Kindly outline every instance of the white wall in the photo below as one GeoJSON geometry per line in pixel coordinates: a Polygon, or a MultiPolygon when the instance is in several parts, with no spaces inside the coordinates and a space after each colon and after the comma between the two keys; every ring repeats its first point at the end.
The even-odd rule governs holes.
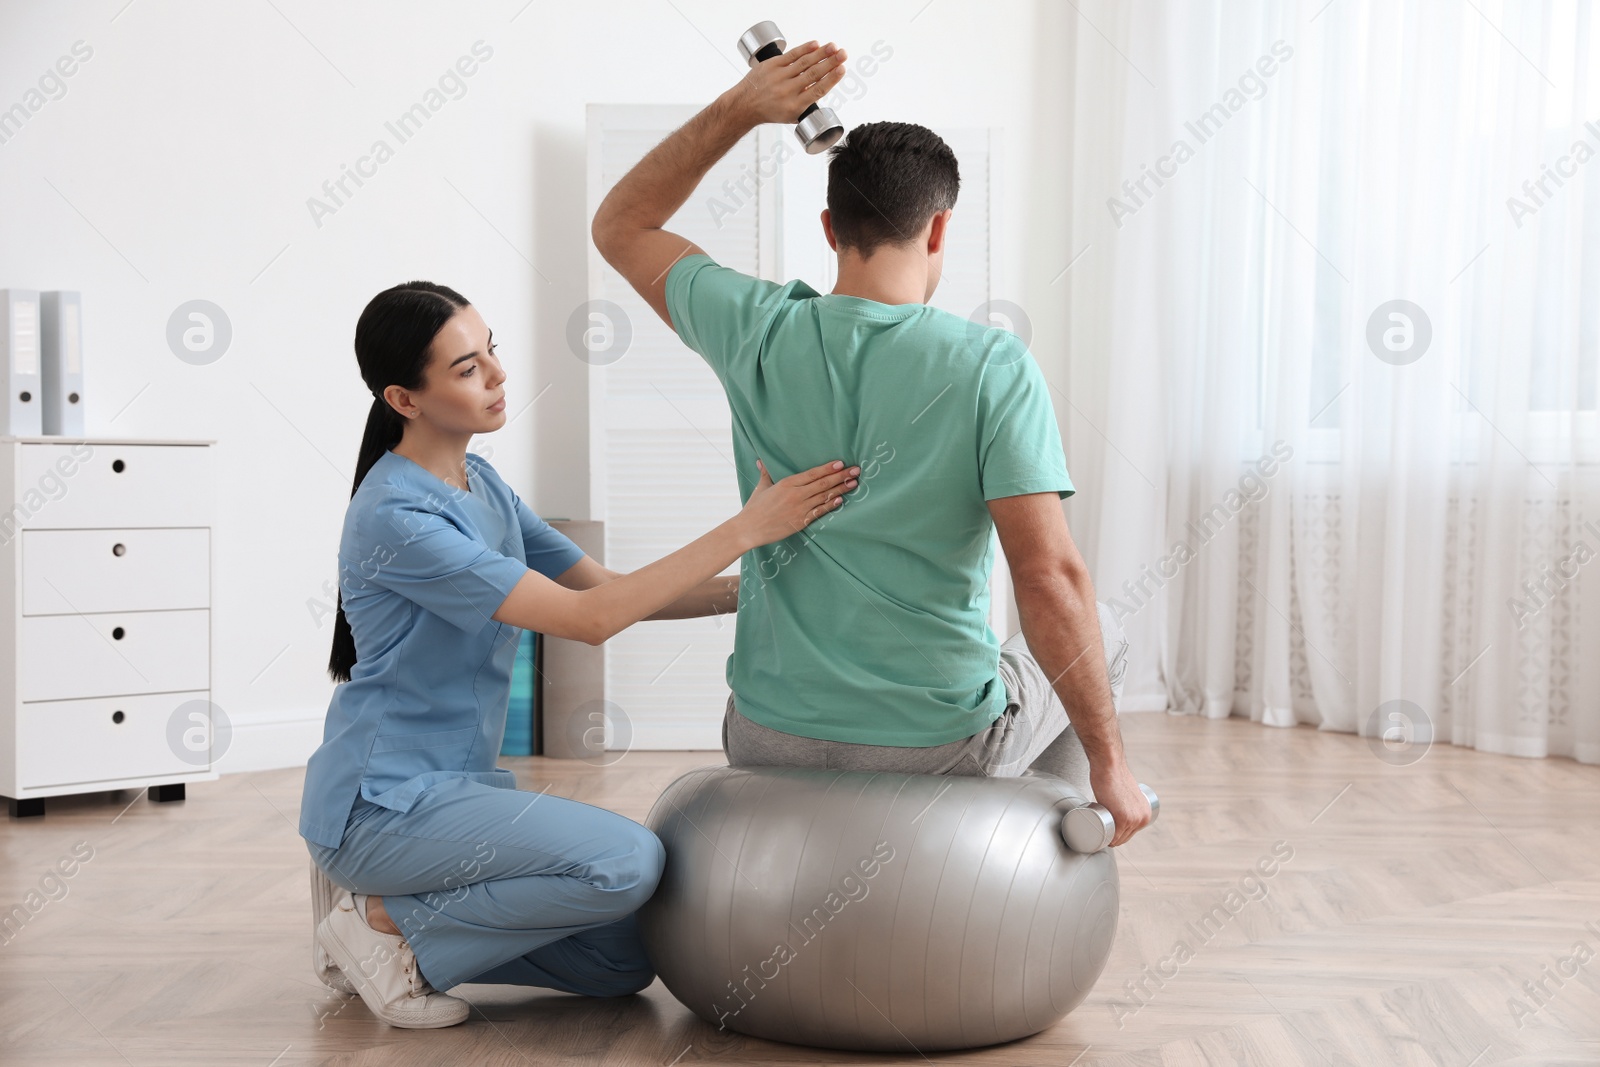
{"type": "MultiPolygon", "coordinates": [[[[839,110],[847,125],[880,119],[1006,129],[996,286],[1033,316],[1035,351],[1049,378],[1066,388],[1064,288],[1048,284],[1065,263],[1066,111],[1060,87],[1069,26],[1046,16],[1054,0],[765,3],[693,2],[394,4],[103,2],[68,5],[10,0],[0,5],[0,109],[41,101],[27,93],[80,40],[93,54],[0,145],[0,287],[83,290],[90,434],[214,438],[218,461],[213,696],[236,726],[225,770],[293,764],[314,748],[331,688],[324,672],[332,619],[311,613],[335,578],[337,543],[368,399],[349,347],[357,314],[376,291],[421,277],[455,286],[479,306],[500,341],[514,413],[543,389],[538,403],[478,445],[536,510],[548,516],[586,517],[586,367],[566,347],[566,323],[585,295],[584,116],[587,102],[708,102],[743,73],[732,44],[751,21],[768,16],[799,40],[835,39],[861,57],[880,39],[893,53],[839,110]],[[196,297],[220,304],[233,324],[230,350],[202,367],[177,360],[164,338],[169,314],[196,297]],[[405,144],[386,128],[480,40],[493,53],[405,144]],[[394,155],[318,225],[307,203],[382,138],[394,155]]],[[[799,155],[787,167],[822,167],[823,161],[799,155]]],[[[1056,395],[1064,426],[1072,410],[1056,395]]]]}

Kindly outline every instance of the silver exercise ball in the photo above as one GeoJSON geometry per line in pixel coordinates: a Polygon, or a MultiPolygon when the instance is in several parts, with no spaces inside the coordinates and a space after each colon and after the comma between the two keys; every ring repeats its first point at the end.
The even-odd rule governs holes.
{"type": "Polygon", "coordinates": [[[1063,813],[1085,803],[1064,780],[1046,777],[982,778],[720,765],[691,771],[669,785],[644,821],[664,842],[667,860],[658,889],[639,915],[645,946],[656,971],[672,994],[709,1024],[743,1034],[803,1045],[865,1051],[929,1051],[970,1048],[1014,1040],[1046,1029],[1083,1001],[1105,966],[1115,935],[1119,906],[1119,876],[1111,851],[1076,854],[1062,840],[1063,813]]]}

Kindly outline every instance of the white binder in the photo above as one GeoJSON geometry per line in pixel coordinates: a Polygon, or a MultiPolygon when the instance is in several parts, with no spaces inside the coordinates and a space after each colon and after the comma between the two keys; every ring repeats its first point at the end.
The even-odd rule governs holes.
{"type": "Polygon", "coordinates": [[[39,292],[30,290],[9,289],[0,291],[0,387],[4,387],[4,396],[0,403],[0,435],[21,436],[36,436],[42,433],[42,405],[40,399],[40,313],[39,292]]]}
{"type": "Polygon", "coordinates": [[[42,431],[44,435],[84,436],[81,294],[75,291],[45,291],[41,297],[41,361],[42,431]]]}

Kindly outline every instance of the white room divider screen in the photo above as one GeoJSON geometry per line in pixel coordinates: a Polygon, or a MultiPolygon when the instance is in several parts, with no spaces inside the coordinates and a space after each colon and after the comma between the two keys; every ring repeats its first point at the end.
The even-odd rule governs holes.
{"type": "MultiPolygon", "coordinates": [[[[611,362],[595,361],[590,370],[591,517],[606,522],[606,565],[621,572],[634,569],[673,551],[736,512],[740,505],[732,462],[731,419],[720,384],[698,355],[685,346],[590,246],[588,288],[593,329],[630,332],[625,354],[611,362]]],[[[801,277],[823,293],[833,287],[833,262],[817,221],[825,199],[826,159],[800,153],[788,127],[770,126],[754,132],[718,163],[668,225],[723,264],[767,279],[801,277]]],[[[720,750],[720,723],[727,695],[724,668],[733,647],[732,618],[650,622],[632,628],[608,642],[605,671],[609,747],[720,750]]],[[[943,132],[962,161],[963,191],[936,305],[967,318],[991,297],[990,130],[943,132]]],[[[589,217],[605,194],[640,157],[698,110],[690,105],[591,105],[587,114],[589,217]]],[[[999,566],[993,617],[997,632],[1005,628],[1010,598],[999,566]]]]}

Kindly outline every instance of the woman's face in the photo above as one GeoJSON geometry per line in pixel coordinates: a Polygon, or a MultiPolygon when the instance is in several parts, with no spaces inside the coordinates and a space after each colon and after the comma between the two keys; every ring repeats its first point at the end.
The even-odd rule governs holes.
{"type": "Polygon", "coordinates": [[[398,409],[409,418],[427,420],[435,430],[447,434],[476,434],[496,431],[506,422],[504,384],[506,377],[493,348],[492,333],[474,307],[467,305],[456,312],[440,330],[431,343],[422,391],[398,390],[406,404],[398,409]]]}

